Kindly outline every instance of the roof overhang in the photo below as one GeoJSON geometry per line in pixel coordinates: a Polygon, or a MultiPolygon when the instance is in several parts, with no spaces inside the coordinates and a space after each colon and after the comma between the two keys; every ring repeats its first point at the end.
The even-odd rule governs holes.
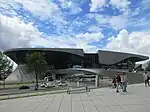
{"type": "Polygon", "coordinates": [[[64,52],[76,55],[83,57],[84,57],[84,53],[83,49],[79,49],[67,48],[12,48],[14,49],[10,49],[3,52],[6,54],[10,52],[14,52],[25,51],[48,51],[46,52],[50,51],[63,52],[64,52]]]}
{"type": "Polygon", "coordinates": [[[149,58],[149,57],[141,55],[134,54],[128,53],[118,52],[108,51],[104,51],[100,50],[99,49],[98,54],[99,63],[109,65],[115,64],[129,58],[134,58],[134,62],[143,61],[150,59],[149,58]]]}

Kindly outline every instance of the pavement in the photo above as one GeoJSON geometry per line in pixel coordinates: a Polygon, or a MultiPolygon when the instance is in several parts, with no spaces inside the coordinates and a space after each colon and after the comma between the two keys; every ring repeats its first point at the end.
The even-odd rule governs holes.
{"type": "MultiPolygon", "coordinates": [[[[72,88],[76,88],[76,82],[71,82],[73,83],[69,83],[68,86],[68,87],[63,87],[47,88],[39,88],[39,90],[37,91],[34,90],[34,86],[31,86],[31,88],[26,90],[27,89],[23,90],[19,90],[18,88],[5,89],[1,89],[0,92],[0,100],[12,99],[16,98],[34,96],[48,94],[54,94],[59,93],[66,92],[66,89],[69,87],[70,89],[70,87],[72,88]]],[[[90,85],[88,87],[91,89],[95,89],[94,82],[90,82],[89,81],[82,83],[81,81],[80,86],[81,87],[85,87],[86,84],[90,85]]],[[[108,81],[106,80],[102,81],[100,81],[100,85],[101,89],[103,87],[107,87],[108,85],[108,81]]]]}
{"type": "Polygon", "coordinates": [[[143,84],[135,84],[137,85],[132,85],[128,86],[128,92],[124,93],[120,91],[120,93],[116,93],[114,89],[108,88],[104,88],[94,89],[87,93],[83,91],[77,92],[75,94],[75,92],[69,95],[65,93],[55,94],[50,94],[39,96],[29,97],[16,99],[6,100],[0,101],[0,111],[3,112],[149,112],[150,110],[150,87],[146,87],[145,88],[143,84]]]}

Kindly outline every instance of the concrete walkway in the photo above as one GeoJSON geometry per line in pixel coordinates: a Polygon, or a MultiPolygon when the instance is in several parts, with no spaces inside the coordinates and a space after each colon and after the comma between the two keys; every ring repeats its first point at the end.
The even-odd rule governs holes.
{"type": "Polygon", "coordinates": [[[37,96],[24,98],[0,101],[0,111],[3,112],[149,112],[150,110],[150,87],[146,87],[145,88],[143,84],[140,84],[136,85],[132,85],[128,87],[128,93],[124,93],[120,92],[121,93],[116,93],[114,89],[107,88],[103,88],[91,90],[91,92],[85,93],[86,92],[74,93],[70,95],[69,95],[65,93],[40,96],[37,96]]]}

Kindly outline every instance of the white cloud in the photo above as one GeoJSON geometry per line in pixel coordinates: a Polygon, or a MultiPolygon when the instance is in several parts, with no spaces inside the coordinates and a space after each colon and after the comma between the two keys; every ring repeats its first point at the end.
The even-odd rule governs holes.
{"type": "Polygon", "coordinates": [[[104,25],[109,23],[109,17],[104,15],[99,14],[95,14],[91,13],[86,15],[88,16],[87,17],[90,19],[95,19],[100,25],[104,25]]]}
{"type": "Polygon", "coordinates": [[[4,50],[9,48],[16,47],[23,47],[30,46],[30,42],[34,40],[35,39],[40,38],[40,32],[38,32],[36,28],[35,29],[31,23],[27,24],[23,23],[21,20],[16,17],[12,18],[6,16],[0,15],[0,48],[4,50]]]}
{"type": "Polygon", "coordinates": [[[125,13],[125,14],[128,13],[129,8],[128,8],[131,3],[131,1],[127,0],[110,0],[109,4],[110,4],[121,11],[125,13]]]}
{"type": "Polygon", "coordinates": [[[68,23],[65,18],[63,14],[57,5],[48,0],[3,0],[1,1],[0,2],[0,8],[2,8],[3,12],[2,14],[7,15],[13,15],[13,17],[24,18],[24,19],[26,22],[29,21],[35,21],[37,20],[31,17],[33,16],[28,15],[29,13],[24,12],[23,14],[19,14],[20,10],[20,8],[26,8],[22,10],[27,10],[33,15],[35,16],[33,17],[40,19],[41,21],[45,21],[53,24],[56,28],[56,32],[60,33],[60,29],[63,29],[66,24],[68,24],[68,23]],[[3,5],[4,4],[6,5],[3,5]],[[15,12],[12,12],[13,11],[15,12]],[[16,13],[17,12],[19,13],[16,13]]]}
{"type": "Polygon", "coordinates": [[[150,1],[148,0],[142,0],[141,2],[141,6],[142,10],[146,10],[150,8],[150,1]]]}
{"type": "Polygon", "coordinates": [[[139,7],[134,10],[135,11],[129,12],[132,14],[130,15],[131,17],[139,15],[141,9],[139,7]]]}
{"type": "Polygon", "coordinates": [[[100,32],[96,33],[93,33],[89,34],[91,33],[80,34],[75,37],[80,40],[84,40],[85,42],[85,40],[91,42],[96,41],[100,41],[103,37],[104,39],[104,35],[100,32]]]}
{"type": "Polygon", "coordinates": [[[72,14],[76,14],[82,11],[82,9],[81,9],[79,4],[72,1],[63,0],[59,0],[61,4],[61,7],[65,9],[69,9],[69,12],[67,13],[72,14]]]}
{"type": "Polygon", "coordinates": [[[101,32],[97,33],[90,33],[80,34],[72,36],[64,36],[66,37],[60,36],[45,36],[48,38],[43,38],[44,34],[38,31],[38,29],[31,23],[26,24],[16,17],[9,17],[2,15],[0,15],[0,49],[2,50],[11,49],[9,48],[27,47],[33,47],[40,46],[53,48],[56,47],[63,47],[67,48],[69,47],[78,48],[82,48],[86,51],[96,51],[96,48],[98,48],[94,45],[90,45],[90,42],[95,42],[100,40],[104,37],[102,33],[101,32]]]}
{"type": "Polygon", "coordinates": [[[91,0],[91,4],[90,11],[93,12],[97,10],[97,8],[100,8],[105,5],[105,0],[91,0]]]}
{"type": "Polygon", "coordinates": [[[82,11],[82,10],[77,4],[73,3],[72,4],[70,8],[70,14],[76,14],[82,11]]]}
{"type": "Polygon", "coordinates": [[[121,30],[117,36],[115,38],[113,37],[111,41],[107,44],[106,49],[118,51],[121,51],[135,53],[144,54],[150,56],[150,40],[149,42],[150,38],[150,32],[136,32],[128,33],[128,31],[124,29],[122,30],[121,30]]]}
{"type": "Polygon", "coordinates": [[[20,10],[21,6],[21,5],[26,9],[32,13],[34,15],[38,17],[40,17],[40,19],[46,19],[50,18],[54,19],[56,16],[60,16],[61,14],[61,12],[59,8],[56,4],[51,2],[48,0],[4,0],[0,1],[0,7],[2,7],[5,11],[9,11],[8,10],[12,12],[6,12],[8,13],[12,15],[12,14],[16,15],[15,9],[16,10],[20,10]]]}
{"type": "Polygon", "coordinates": [[[84,52],[94,53],[98,51],[98,47],[94,45],[89,45],[88,43],[84,42],[79,42],[76,46],[76,48],[80,48],[84,49],[84,52]]]}
{"type": "Polygon", "coordinates": [[[122,29],[126,27],[128,19],[124,16],[122,15],[118,15],[120,16],[112,16],[109,20],[110,26],[113,28],[119,30],[117,29],[122,29]]]}
{"type": "Polygon", "coordinates": [[[47,0],[15,0],[13,1],[17,2],[21,4],[31,12],[34,14],[43,18],[52,17],[50,16],[56,15],[60,12],[58,6],[56,4],[52,3],[47,0]]]}
{"type": "Polygon", "coordinates": [[[101,32],[103,30],[101,28],[96,25],[94,27],[94,25],[90,27],[89,27],[88,31],[93,32],[101,32]]]}
{"type": "Polygon", "coordinates": [[[43,33],[39,32],[37,28],[31,23],[26,24],[16,17],[11,18],[6,16],[0,15],[0,49],[4,50],[12,48],[25,47],[34,47],[38,46],[49,47],[59,47],[61,44],[62,48],[64,46],[70,46],[69,43],[69,41],[63,41],[67,39],[56,37],[49,37],[45,38],[43,37],[43,33]]]}
{"type": "Polygon", "coordinates": [[[83,48],[85,52],[97,52],[98,48],[96,45],[93,45],[89,43],[96,42],[100,42],[104,37],[104,35],[100,32],[96,33],[87,33],[76,35],[75,41],[76,45],[75,47],[78,48],[83,48]]]}
{"type": "Polygon", "coordinates": [[[3,13],[8,14],[13,16],[17,15],[16,11],[12,10],[10,6],[15,5],[14,3],[13,5],[13,1],[15,0],[0,0],[0,7],[2,12],[0,13],[3,13]]]}

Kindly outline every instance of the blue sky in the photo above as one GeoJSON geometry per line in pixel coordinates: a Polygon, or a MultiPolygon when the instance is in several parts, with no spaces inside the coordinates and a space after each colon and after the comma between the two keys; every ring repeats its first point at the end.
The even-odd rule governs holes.
{"type": "Polygon", "coordinates": [[[150,20],[149,22],[150,14],[150,0],[1,0],[0,3],[0,49],[3,50],[8,49],[14,47],[62,47],[83,48],[87,52],[95,52],[99,49],[112,50],[118,51],[131,52],[143,54],[150,55],[150,48],[149,50],[150,42],[147,41],[150,39],[150,20]]]}

